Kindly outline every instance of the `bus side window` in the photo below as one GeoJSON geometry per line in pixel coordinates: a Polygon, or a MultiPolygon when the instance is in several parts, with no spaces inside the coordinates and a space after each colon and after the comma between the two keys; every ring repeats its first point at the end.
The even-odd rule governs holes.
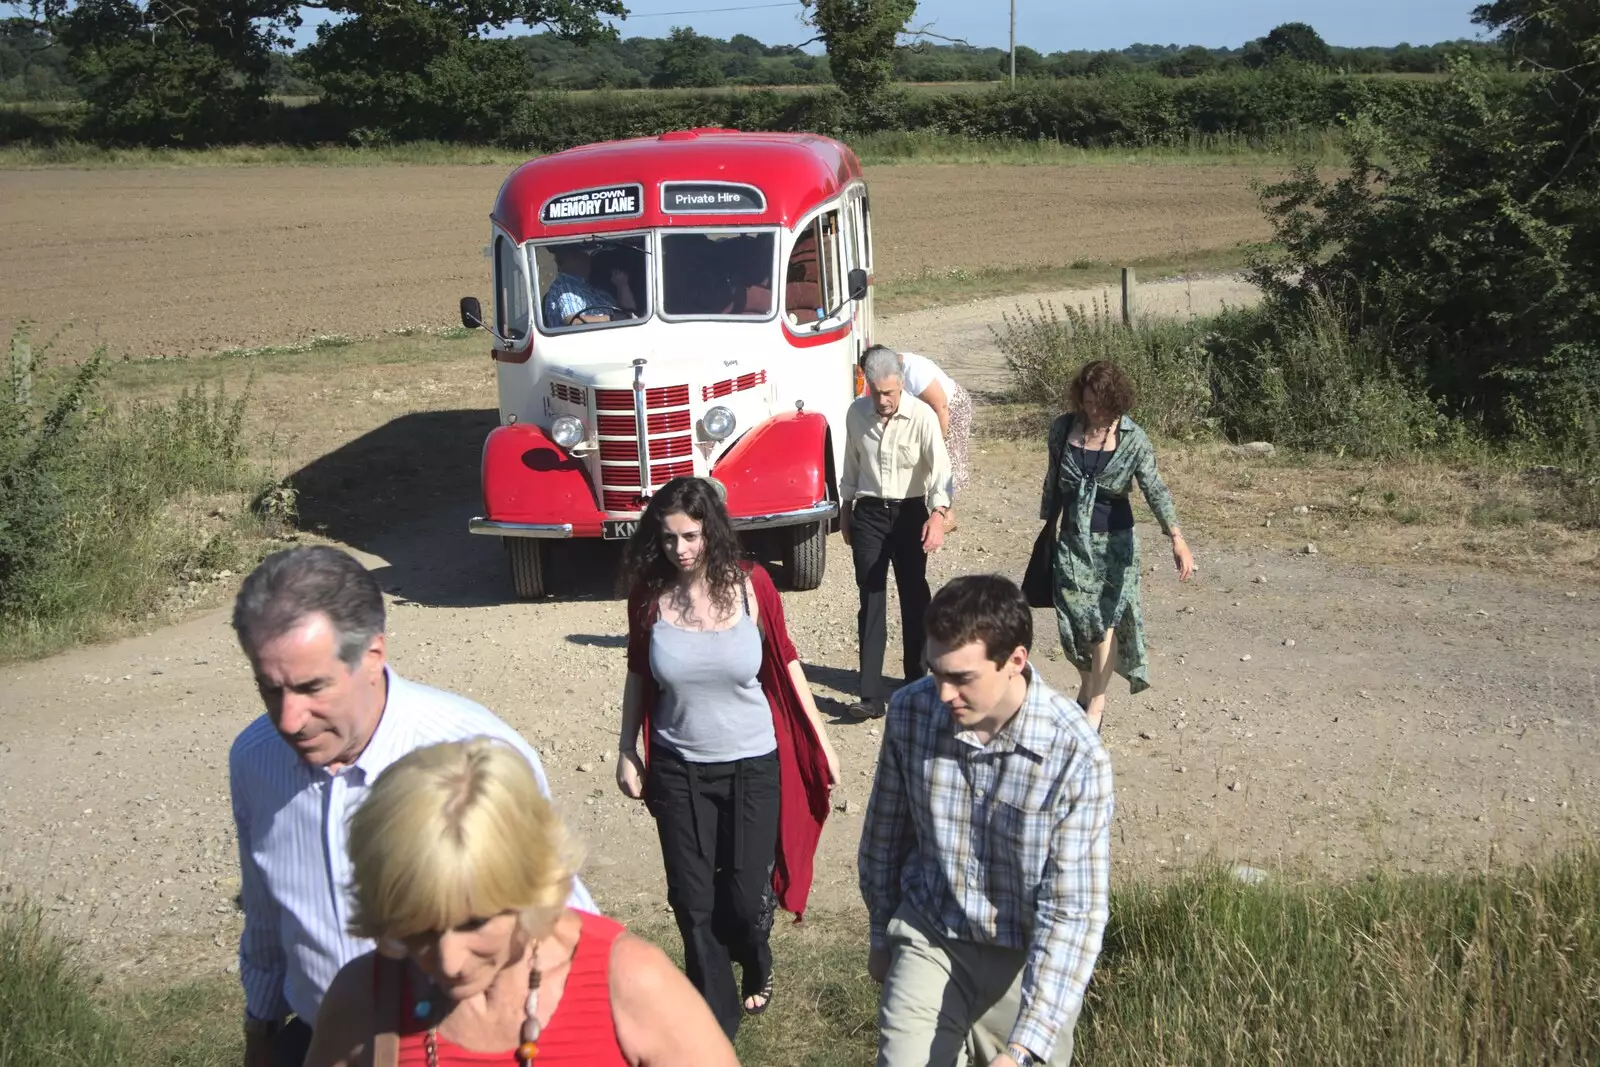
{"type": "Polygon", "coordinates": [[[822,213],[798,235],[785,273],[785,308],[790,324],[805,324],[817,321],[820,312],[831,311],[843,302],[843,291],[839,264],[840,220],[839,211],[834,210],[822,213]]]}
{"type": "Polygon", "coordinates": [[[503,337],[519,341],[528,336],[531,311],[529,306],[528,281],[524,266],[523,250],[503,236],[497,235],[495,239],[495,312],[497,328],[503,337]]]}
{"type": "Polygon", "coordinates": [[[860,199],[861,244],[861,266],[871,272],[873,268],[871,236],[870,194],[863,188],[860,199]]]}
{"type": "Polygon", "coordinates": [[[841,264],[843,260],[841,245],[844,239],[841,229],[841,217],[839,211],[827,211],[819,217],[818,222],[821,238],[820,266],[822,275],[822,305],[828,312],[843,304],[844,288],[841,279],[841,264]]]}
{"type": "Polygon", "coordinates": [[[818,253],[818,221],[814,220],[797,236],[785,273],[785,308],[791,324],[811,323],[818,319],[817,309],[822,299],[821,275],[818,253]]]}

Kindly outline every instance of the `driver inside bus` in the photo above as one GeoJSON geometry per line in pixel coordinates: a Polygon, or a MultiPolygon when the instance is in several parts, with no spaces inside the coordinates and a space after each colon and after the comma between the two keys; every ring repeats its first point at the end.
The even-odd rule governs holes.
{"type": "Polygon", "coordinates": [[[558,272],[543,300],[542,307],[546,329],[585,323],[595,323],[635,317],[638,308],[627,273],[618,267],[611,269],[609,280],[616,291],[614,295],[592,281],[592,250],[580,243],[556,245],[552,252],[558,272]]]}

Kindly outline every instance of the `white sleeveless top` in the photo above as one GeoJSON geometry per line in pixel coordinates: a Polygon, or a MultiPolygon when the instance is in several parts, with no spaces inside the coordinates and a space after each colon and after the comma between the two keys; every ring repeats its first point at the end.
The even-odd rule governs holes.
{"type": "Polygon", "coordinates": [[[957,387],[956,382],[929,358],[910,352],[902,352],[901,356],[903,367],[902,385],[905,390],[920,399],[924,391],[936,380],[941,384],[947,401],[953,401],[957,387]]]}

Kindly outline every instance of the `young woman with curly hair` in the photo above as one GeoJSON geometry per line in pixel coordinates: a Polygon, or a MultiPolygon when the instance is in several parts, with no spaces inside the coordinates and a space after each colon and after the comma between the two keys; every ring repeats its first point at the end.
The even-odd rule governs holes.
{"type": "Polygon", "coordinates": [[[1172,499],[1156,468],[1154,449],[1146,433],[1127,415],[1135,403],[1134,385],[1125,372],[1110,361],[1096,360],[1079,369],[1067,388],[1067,411],[1054,421],[1049,436],[1049,461],[1041,502],[1041,518],[1062,517],[1053,556],[1054,604],[1063,650],[1081,674],[1077,700],[1098,730],[1106,704],[1106,693],[1113,670],[1127,678],[1132,694],[1149,687],[1140,598],[1140,561],[1129,492],[1135,478],[1170,544],[1179,579],[1186,581],[1194,571],[1194,559],[1180,531],[1172,499]]]}
{"type": "Polygon", "coordinates": [[[623,573],[629,589],[628,674],[624,694],[616,781],[626,797],[645,800],[658,828],[671,904],[684,942],[686,971],[731,1040],[744,1013],[760,1014],[772,998],[772,962],[769,941],[774,903],[798,915],[804,910],[816,845],[829,808],[829,790],[838,779],[838,763],[785,625],[781,600],[764,568],[743,562],[718,484],[706,479],[679,477],[653,496],[627,548],[623,573]],[[732,963],[740,965],[741,983],[734,984],[732,963]]]}

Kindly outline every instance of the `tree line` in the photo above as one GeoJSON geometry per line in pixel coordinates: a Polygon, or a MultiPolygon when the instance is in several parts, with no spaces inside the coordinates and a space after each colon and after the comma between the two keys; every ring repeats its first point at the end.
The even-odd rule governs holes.
{"type": "MultiPolygon", "coordinates": [[[[525,89],[571,90],[835,85],[830,57],[785,44],[767,44],[742,33],[725,40],[675,26],[665,38],[576,34],[566,29],[484,41],[525,89]]],[[[1443,74],[1453,57],[1465,55],[1489,66],[1506,64],[1505,51],[1495,42],[1460,40],[1422,46],[1339,48],[1327,45],[1311,26],[1291,22],[1237,48],[1138,44],[1116,51],[1069,50],[1045,53],[1021,44],[1015,56],[1018,78],[1056,80],[1138,74],[1180,79],[1264,68],[1285,60],[1352,74],[1443,74]]],[[[71,40],[90,53],[104,51],[105,17],[81,6],[53,21],[30,18],[0,19],[0,102],[77,101],[100,80],[126,68],[126,63],[75,55],[71,40]],[[93,13],[94,23],[85,34],[82,20],[93,13]]],[[[378,74],[349,45],[366,46],[403,32],[398,25],[375,26],[357,42],[316,42],[295,52],[271,46],[260,60],[259,82],[267,97],[321,97],[329,79],[348,89],[365,89],[378,74]],[[353,83],[331,65],[346,62],[369,69],[353,83]]],[[[889,52],[888,77],[892,83],[997,82],[1008,77],[1011,61],[1006,49],[903,38],[889,52]]],[[[431,44],[414,20],[404,29],[411,49],[431,44]]],[[[171,65],[173,58],[142,49],[138,61],[171,65]]],[[[168,69],[165,76],[180,77],[183,71],[168,69]]]]}

